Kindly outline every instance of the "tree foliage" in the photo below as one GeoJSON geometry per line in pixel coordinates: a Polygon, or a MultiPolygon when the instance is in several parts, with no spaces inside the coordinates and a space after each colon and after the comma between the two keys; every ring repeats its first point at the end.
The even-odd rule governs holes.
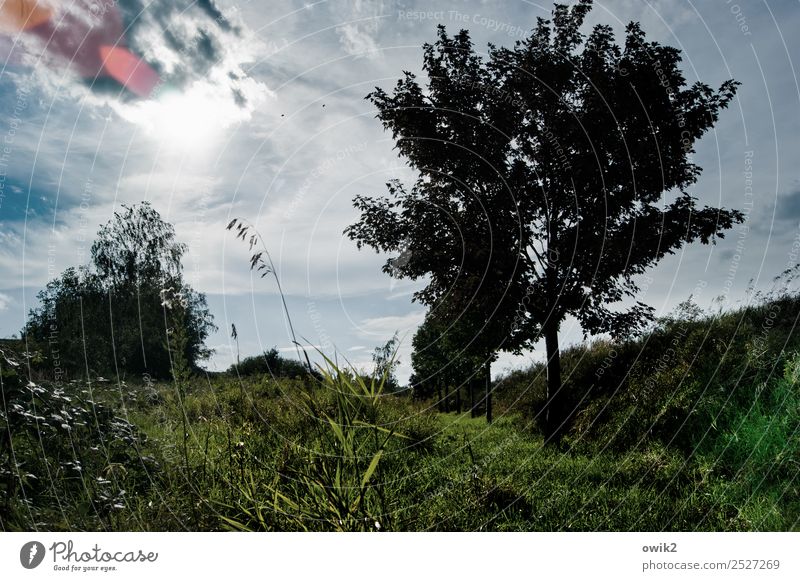
{"type": "Polygon", "coordinates": [[[50,357],[56,381],[72,375],[125,373],[168,378],[172,373],[171,342],[180,335],[181,360],[191,367],[211,354],[203,342],[215,326],[204,295],[195,291],[183,281],[181,261],[187,247],[176,240],[174,227],[163,220],[157,211],[146,202],[136,206],[126,207],[101,228],[91,250],[92,262],[89,267],[68,268],[39,293],[40,306],[32,310],[23,332],[28,340],[38,344],[50,357]]]}
{"type": "MultiPolygon", "coordinates": [[[[259,355],[245,357],[237,364],[231,365],[228,372],[241,377],[266,374],[272,377],[303,378],[310,374],[307,365],[300,361],[282,356],[276,346],[259,355]]],[[[322,378],[315,370],[311,374],[318,378],[322,378]]]]}
{"type": "Polygon", "coordinates": [[[474,335],[468,326],[458,323],[450,325],[431,311],[417,330],[412,340],[413,349],[411,359],[413,370],[412,383],[416,398],[426,398],[438,393],[442,387],[457,388],[466,385],[484,362],[481,357],[475,356],[470,347],[470,340],[474,335]]]}
{"type": "Polygon", "coordinates": [[[476,53],[467,30],[450,37],[440,25],[437,42],[423,46],[423,69],[427,78],[422,82],[407,71],[390,93],[378,87],[366,97],[378,108],[377,117],[392,134],[398,152],[419,175],[409,187],[396,180],[388,184],[388,197],[358,196],[354,202],[361,215],[345,232],[359,245],[391,254],[383,269],[392,276],[426,280],[427,284],[414,297],[451,321],[463,319],[476,338],[472,343],[488,360],[496,349],[518,352],[543,337],[547,344],[550,399],[545,428],[555,436],[568,414],[556,404],[561,385],[558,358],[558,329],[565,316],[576,316],[586,333],[628,334],[640,329],[652,319],[653,308],[635,300],[638,275],[691,241],[712,242],[744,217],[737,211],[700,205],[690,191],[702,169],[693,162],[694,143],[716,123],[719,113],[734,97],[738,83],[728,79],[716,90],[701,82],[688,85],[680,67],[680,51],[648,40],[636,22],[626,26],[624,46],[617,45],[610,25],[597,25],[586,35],[581,29],[593,2],[582,0],[571,7],[555,5],[552,20],[539,19],[530,36],[509,48],[490,46],[485,58],[476,53]]]}

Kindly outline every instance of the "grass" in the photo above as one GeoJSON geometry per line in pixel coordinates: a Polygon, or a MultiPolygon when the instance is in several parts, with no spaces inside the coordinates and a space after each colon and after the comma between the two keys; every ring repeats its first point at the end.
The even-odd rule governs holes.
{"type": "Polygon", "coordinates": [[[516,373],[496,385],[498,417],[491,425],[465,414],[437,413],[430,403],[384,393],[382,378],[366,378],[331,367],[318,378],[274,378],[268,375],[191,377],[184,382],[147,385],[71,384],[58,391],[45,384],[31,389],[6,358],[1,372],[7,411],[15,397],[23,411],[5,418],[15,447],[0,446],[5,464],[0,476],[0,524],[4,530],[278,530],[368,531],[409,530],[573,531],[682,530],[798,530],[800,526],[800,363],[792,318],[800,303],[783,299],[779,304],[784,316],[763,332],[761,323],[776,304],[715,316],[685,317],[663,322],[651,335],[621,344],[596,342],[565,353],[565,377],[577,404],[564,447],[545,447],[534,419],[541,398],[539,368],[516,373]],[[43,444],[35,439],[42,427],[26,417],[32,389],[39,409],[62,418],[64,408],[83,425],[54,426],[43,444]],[[105,448],[111,433],[127,439],[125,445],[105,448]],[[64,440],[64,435],[79,431],[82,437],[64,440]],[[658,363],[674,344],[667,364],[658,363]]]}
{"type": "Polygon", "coordinates": [[[519,429],[519,418],[505,417],[488,427],[479,419],[446,416],[441,419],[442,429],[437,442],[438,454],[426,458],[414,475],[409,494],[418,501],[412,510],[417,514],[415,528],[419,530],[502,530],[506,531],[643,530],[694,530],[702,518],[706,520],[705,528],[710,530],[743,528],[734,511],[715,508],[701,498],[715,487],[712,482],[705,481],[698,466],[685,465],[679,457],[663,449],[620,454],[608,452],[590,456],[543,447],[541,437],[519,429]]]}

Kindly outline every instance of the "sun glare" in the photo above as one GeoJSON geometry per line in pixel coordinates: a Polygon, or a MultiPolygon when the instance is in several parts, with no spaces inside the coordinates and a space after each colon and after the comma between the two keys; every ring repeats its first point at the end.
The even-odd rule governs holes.
{"type": "Polygon", "coordinates": [[[198,82],[183,91],[165,92],[158,97],[126,108],[120,112],[126,119],[139,125],[154,139],[167,149],[188,152],[195,152],[209,150],[223,137],[224,130],[246,117],[246,113],[228,98],[221,97],[219,87],[206,83],[198,82]]]}

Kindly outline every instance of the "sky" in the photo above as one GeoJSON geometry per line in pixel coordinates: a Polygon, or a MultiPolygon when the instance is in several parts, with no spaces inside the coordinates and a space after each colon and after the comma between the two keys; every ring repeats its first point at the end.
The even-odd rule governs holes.
{"type": "MultiPolygon", "coordinates": [[[[405,70],[420,73],[423,43],[433,41],[438,23],[452,32],[468,28],[479,53],[490,43],[509,46],[526,36],[538,17],[548,17],[552,3],[520,1],[226,1],[79,0],[56,5],[89,5],[93,15],[104,19],[118,6],[123,12],[127,46],[163,73],[156,98],[130,99],[100,83],[93,85],[49,55],[29,35],[6,31],[0,46],[0,337],[19,333],[40,289],[67,267],[87,263],[93,234],[123,205],[149,200],[190,248],[183,265],[188,283],[206,295],[219,329],[206,343],[216,351],[207,368],[223,370],[236,358],[229,330],[235,323],[243,357],[276,346],[291,357],[293,350],[274,280],[250,273],[247,248],[224,228],[233,217],[248,219],[263,237],[275,263],[297,333],[305,342],[368,369],[372,350],[399,332],[400,379],[409,375],[411,338],[426,309],[411,300],[420,283],[392,279],[380,271],[386,257],[357,247],[341,232],[358,217],[351,203],[355,195],[382,195],[389,179],[412,180],[414,176],[375,117],[374,107],[363,97],[376,86],[390,89],[405,70]]],[[[800,54],[800,3],[794,0],[598,0],[585,26],[606,22],[620,33],[629,21],[639,21],[649,38],[682,49],[685,77],[717,86],[731,77],[742,83],[734,102],[696,147],[695,161],[704,171],[691,191],[702,203],[744,210],[748,220],[714,245],[691,245],[662,261],[643,280],[639,298],[665,315],[690,296],[702,307],[734,306],[747,299],[748,288],[769,291],[777,274],[797,263],[800,246],[800,92],[793,56],[800,54]]],[[[542,359],[542,345],[521,356],[502,355],[494,368],[496,375],[542,359]]],[[[561,327],[565,343],[581,341],[582,333],[573,320],[561,327]]]]}

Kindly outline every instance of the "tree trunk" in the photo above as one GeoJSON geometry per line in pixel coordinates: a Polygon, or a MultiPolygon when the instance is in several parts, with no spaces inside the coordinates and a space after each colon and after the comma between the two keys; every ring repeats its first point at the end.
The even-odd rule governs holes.
{"type": "Polygon", "coordinates": [[[486,416],[487,424],[491,423],[493,418],[492,416],[493,412],[492,407],[492,394],[491,371],[491,363],[488,359],[485,364],[485,379],[486,393],[485,398],[486,416]]]}
{"type": "Polygon", "coordinates": [[[437,409],[440,413],[443,409],[443,405],[444,403],[442,397],[442,385],[438,380],[435,385],[436,385],[435,391],[437,403],[437,409]]]}
{"type": "Polygon", "coordinates": [[[444,390],[444,409],[445,413],[449,413],[450,409],[449,399],[450,397],[449,387],[446,383],[443,388],[444,390]]]}
{"type": "Polygon", "coordinates": [[[470,410],[472,419],[476,416],[475,387],[475,377],[473,376],[468,381],[470,397],[470,410]]]}
{"type": "Polygon", "coordinates": [[[461,414],[462,410],[462,406],[461,393],[462,384],[460,384],[455,388],[456,392],[456,404],[457,414],[461,414]]]}
{"type": "Polygon", "coordinates": [[[558,342],[558,323],[545,325],[544,331],[547,357],[547,398],[544,423],[545,429],[545,443],[559,443],[563,434],[565,419],[563,399],[564,395],[561,390],[562,385],[561,381],[560,354],[558,342]]]}

